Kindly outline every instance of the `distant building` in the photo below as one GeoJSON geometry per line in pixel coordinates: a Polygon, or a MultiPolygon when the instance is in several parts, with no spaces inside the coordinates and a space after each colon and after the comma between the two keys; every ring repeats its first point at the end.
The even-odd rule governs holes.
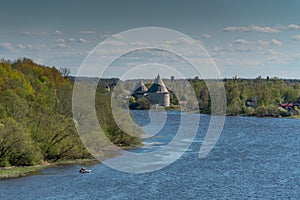
{"type": "Polygon", "coordinates": [[[110,90],[111,90],[109,85],[106,85],[105,87],[108,92],[110,92],[110,90]]]}
{"type": "Polygon", "coordinates": [[[280,104],[279,105],[279,106],[287,110],[291,110],[295,108],[293,107],[297,106],[293,103],[282,103],[280,104]]]}
{"type": "Polygon", "coordinates": [[[170,106],[170,94],[167,88],[161,78],[159,74],[158,75],[155,79],[153,84],[148,90],[142,81],[138,84],[132,96],[133,96],[137,99],[142,97],[146,97],[151,103],[152,104],[157,104],[161,106],[170,106]]]}
{"type": "Polygon", "coordinates": [[[171,76],[171,82],[174,82],[175,80],[174,76],[171,76]]]}
{"type": "Polygon", "coordinates": [[[136,98],[136,99],[141,98],[146,96],[148,90],[147,88],[141,80],[136,87],[132,96],[136,98]]]}
{"type": "Polygon", "coordinates": [[[296,107],[300,108],[300,97],[299,97],[296,99],[298,100],[292,103],[283,103],[279,104],[279,106],[289,111],[291,110],[295,110],[295,106],[296,107]]]}
{"type": "Polygon", "coordinates": [[[256,96],[252,99],[253,98],[248,98],[245,102],[245,106],[248,107],[256,108],[257,106],[257,97],[256,96]]]}

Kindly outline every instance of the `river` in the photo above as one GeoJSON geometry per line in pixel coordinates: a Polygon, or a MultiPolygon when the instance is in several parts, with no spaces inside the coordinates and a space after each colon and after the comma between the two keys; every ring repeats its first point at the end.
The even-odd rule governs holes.
{"type": "MultiPolygon", "coordinates": [[[[227,117],[223,131],[216,145],[206,158],[199,159],[198,154],[210,119],[210,115],[201,115],[199,128],[196,137],[188,150],[175,162],[160,170],[139,174],[122,172],[110,168],[102,164],[97,164],[86,167],[92,169],[92,174],[78,174],[81,165],[73,165],[50,167],[45,169],[39,174],[26,177],[4,180],[0,180],[0,199],[135,199],[283,199],[288,198],[300,200],[300,121],[296,119],[262,118],[248,117],[227,117]]],[[[130,151],[139,152],[156,151],[170,142],[179,124],[181,112],[168,111],[168,119],[160,133],[145,141],[145,147],[130,151]]],[[[149,120],[147,111],[135,111],[136,121],[140,124],[147,124],[149,120]]]]}

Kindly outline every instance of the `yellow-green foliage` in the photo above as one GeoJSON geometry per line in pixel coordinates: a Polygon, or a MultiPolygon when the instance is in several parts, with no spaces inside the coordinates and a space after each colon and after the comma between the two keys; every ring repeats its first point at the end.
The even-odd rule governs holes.
{"type": "MultiPolygon", "coordinates": [[[[227,115],[238,115],[242,114],[251,115],[255,115],[260,117],[267,116],[288,116],[291,114],[284,109],[278,109],[279,103],[290,103],[297,102],[300,95],[300,82],[296,80],[281,80],[276,78],[264,79],[260,77],[254,79],[239,79],[235,78],[226,80],[223,81],[225,88],[226,92],[227,108],[227,115]],[[249,107],[245,104],[247,99],[256,99],[256,105],[249,107]]],[[[205,81],[196,78],[194,79],[190,79],[190,82],[195,92],[199,102],[200,111],[203,113],[210,113],[210,95],[205,84],[205,81]]]]}
{"type": "MultiPolygon", "coordinates": [[[[20,59],[14,62],[4,60],[0,61],[0,166],[21,165],[34,165],[44,160],[48,161],[52,161],[68,159],[80,159],[90,157],[77,134],[72,113],[72,92],[73,84],[67,77],[63,77],[57,69],[43,66],[36,64],[31,59],[20,59]]],[[[129,145],[140,142],[131,137],[123,136],[121,131],[111,133],[115,138],[113,142],[129,145]]],[[[116,126],[115,125],[107,124],[107,130],[116,126]]],[[[111,115],[108,115],[105,119],[110,120],[111,115]]],[[[111,99],[105,99],[109,103],[111,99]]]]}

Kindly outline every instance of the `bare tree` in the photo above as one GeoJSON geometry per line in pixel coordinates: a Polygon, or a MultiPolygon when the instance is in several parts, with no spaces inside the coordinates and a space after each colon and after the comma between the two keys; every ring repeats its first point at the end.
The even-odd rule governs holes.
{"type": "Polygon", "coordinates": [[[60,72],[63,77],[68,77],[71,72],[72,71],[68,68],[67,67],[63,68],[60,68],[59,72],[60,70],[60,72]]]}

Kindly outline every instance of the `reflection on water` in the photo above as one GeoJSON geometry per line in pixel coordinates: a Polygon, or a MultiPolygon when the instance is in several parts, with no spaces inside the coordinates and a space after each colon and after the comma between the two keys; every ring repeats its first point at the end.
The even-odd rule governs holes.
{"type": "MultiPolygon", "coordinates": [[[[203,114],[197,136],[188,150],[174,163],[161,170],[142,174],[135,174],[120,172],[109,168],[104,165],[98,164],[87,167],[92,169],[92,174],[78,174],[81,165],[73,165],[45,168],[41,174],[20,178],[0,181],[0,199],[283,199],[287,198],[300,199],[300,133],[300,121],[293,119],[256,118],[242,117],[227,117],[224,129],[218,143],[209,155],[203,159],[198,159],[198,155],[210,117],[203,114]]],[[[146,140],[144,148],[131,150],[137,152],[143,152],[156,151],[171,141],[177,128],[180,113],[168,112],[167,122],[160,133],[146,140]]],[[[137,121],[147,124],[147,111],[136,111],[137,121]]],[[[142,162],[139,167],[144,167],[142,162]]]]}

